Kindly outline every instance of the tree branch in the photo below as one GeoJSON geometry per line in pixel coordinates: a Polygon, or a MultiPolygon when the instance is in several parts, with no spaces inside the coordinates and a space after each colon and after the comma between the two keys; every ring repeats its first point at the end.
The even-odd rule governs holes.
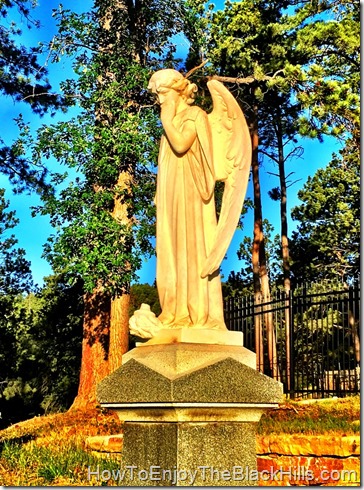
{"type": "Polygon", "coordinates": [[[259,152],[260,153],[266,156],[272,160],[277,164],[279,164],[279,162],[278,158],[264,150],[260,149],[259,152]]]}
{"type": "Polygon", "coordinates": [[[265,75],[261,78],[256,78],[253,76],[249,76],[244,78],[238,77],[230,77],[224,76],[214,75],[207,77],[210,80],[217,80],[223,82],[229,83],[246,84],[250,84],[255,82],[272,80],[272,79],[276,78],[277,74],[284,73],[284,69],[281,69],[277,71],[271,76],[267,75],[265,75]]]}
{"type": "Polygon", "coordinates": [[[22,98],[21,100],[24,101],[30,98],[35,98],[41,96],[48,96],[53,97],[58,96],[68,98],[82,98],[86,100],[86,97],[85,97],[81,94],[66,95],[58,93],[52,93],[45,92],[41,93],[33,93],[22,98]]]}
{"type": "Polygon", "coordinates": [[[206,60],[201,63],[201,64],[194,68],[193,68],[186,73],[185,78],[189,78],[194,72],[198,70],[204,66],[208,63],[208,60],[206,60]]]}
{"type": "Polygon", "coordinates": [[[287,180],[286,178],[286,185],[287,189],[294,185],[296,183],[302,180],[303,179],[298,179],[294,181],[289,183],[288,185],[287,180]]]}

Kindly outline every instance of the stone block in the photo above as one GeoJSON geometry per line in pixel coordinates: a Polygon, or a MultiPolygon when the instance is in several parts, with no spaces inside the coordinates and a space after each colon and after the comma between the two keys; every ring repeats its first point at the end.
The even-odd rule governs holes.
{"type": "Polygon", "coordinates": [[[180,343],[174,343],[163,345],[151,345],[143,344],[143,346],[134,349],[123,355],[122,365],[133,359],[170,378],[214,363],[227,357],[232,358],[254,369],[256,368],[256,355],[251,351],[241,346],[226,346],[214,344],[180,343]]]}
{"type": "Polygon", "coordinates": [[[254,424],[244,423],[239,424],[224,422],[214,423],[142,423],[126,423],[124,431],[125,442],[121,463],[121,468],[125,473],[124,486],[255,486],[258,482],[257,472],[252,471],[256,468],[255,453],[255,431],[254,424]]]}
{"type": "Polygon", "coordinates": [[[127,403],[154,402],[162,402],[170,399],[171,388],[171,384],[169,379],[152,369],[133,359],[131,360],[102,380],[97,387],[97,394],[98,400],[101,404],[110,403],[127,403]]]}
{"type": "Polygon", "coordinates": [[[245,403],[256,404],[277,403],[281,401],[283,385],[255,370],[255,355],[243,347],[231,346],[211,346],[196,344],[173,344],[165,346],[138,347],[127,354],[122,366],[103,380],[98,386],[97,393],[100,404],[153,403],[245,403]]]}
{"type": "Polygon", "coordinates": [[[355,457],[343,458],[335,457],[293,456],[273,454],[269,456],[258,456],[257,461],[257,467],[260,475],[259,486],[358,486],[360,483],[360,457],[355,457]]]}

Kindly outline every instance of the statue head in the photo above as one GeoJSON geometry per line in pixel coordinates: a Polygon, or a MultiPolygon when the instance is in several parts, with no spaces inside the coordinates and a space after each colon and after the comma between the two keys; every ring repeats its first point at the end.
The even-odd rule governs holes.
{"type": "Polygon", "coordinates": [[[169,90],[173,89],[178,93],[187,104],[193,104],[197,90],[196,84],[192,83],[176,70],[172,69],[163,69],[154,73],[149,82],[148,86],[148,90],[157,95],[165,93],[169,90]]]}

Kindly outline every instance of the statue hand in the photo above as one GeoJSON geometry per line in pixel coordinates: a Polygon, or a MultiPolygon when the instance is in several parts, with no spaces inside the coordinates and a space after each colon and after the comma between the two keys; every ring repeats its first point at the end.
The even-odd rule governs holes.
{"type": "Polygon", "coordinates": [[[172,121],[176,114],[176,104],[174,100],[170,100],[166,99],[161,105],[161,118],[163,126],[164,124],[172,121]]]}

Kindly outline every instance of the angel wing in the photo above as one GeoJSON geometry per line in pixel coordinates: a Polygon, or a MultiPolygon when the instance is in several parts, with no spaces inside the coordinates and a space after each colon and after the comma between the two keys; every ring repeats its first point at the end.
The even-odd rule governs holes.
{"type": "Polygon", "coordinates": [[[216,180],[225,181],[221,210],[213,245],[203,266],[201,276],[203,278],[215,272],[219,267],[230,243],[238,223],[245,197],[249,177],[252,154],[251,140],[248,127],[243,113],[235,98],[223,84],[216,80],[212,80],[207,83],[213,102],[213,110],[208,116],[211,129],[213,144],[213,158],[216,180]]]}

